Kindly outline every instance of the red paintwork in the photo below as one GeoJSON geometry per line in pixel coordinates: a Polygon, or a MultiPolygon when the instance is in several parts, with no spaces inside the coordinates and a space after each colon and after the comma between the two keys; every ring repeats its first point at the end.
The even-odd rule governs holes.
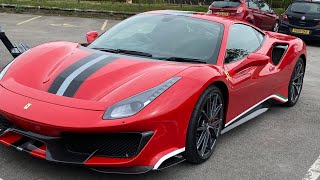
{"type": "MultiPolygon", "coordinates": [[[[230,18],[197,14],[191,17],[219,22],[226,26],[221,47],[216,65],[210,64],[199,64],[157,61],[147,61],[135,60],[134,56],[129,59],[121,58],[99,70],[87,79],[76,93],[74,98],[70,98],[47,93],[50,85],[58,74],[75,62],[91,53],[79,48],[77,43],[61,42],[50,43],[38,46],[18,57],[15,62],[0,82],[0,101],[6,103],[0,103],[0,112],[12,122],[22,128],[39,134],[51,136],[59,136],[62,132],[97,133],[154,131],[154,135],[138,156],[129,159],[93,157],[84,164],[91,167],[102,166],[113,167],[154,166],[161,157],[175,150],[185,147],[187,127],[193,109],[201,93],[210,85],[217,82],[225,84],[228,89],[228,98],[226,114],[226,123],[270,95],[277,94],[287,97],[289,80],[296,61],[302,55],[306,55],[306,47],[302,40],[291,36],[268,32],[263,32],[267,35],[264,44],[256,53],[263,54],[270,57],[272,44],[283,43],[289,44],[289,49],[281,63],[275,67],[269,59],[268,63],[260,56],[255,54],[249,57],[261,59],[260,64],[244,67],[246,59],[228,64],[224,64],[226,44],[230,26],[235,23],[247,23],[230,18]],[[179,81],[137,114],[131,117],[115,120],[102,120],[103,113],[110,105],[158,85],[173,76],[179,76],[183,78],[179,81]],[[232,78],[228,80],[223,70],[227,70],[232,78]],[[32,103],[31,107],[25,111],[23,107],[28,103],[32,103]]],[[[9,133],[0,137],[0,143],[10,144],[22,137],[9,133]]],[[[37,157],[44,158],[44,147],[31,153],[37,157]]],[[[172,11],[155,11],[150,13],[169,13],[172,11]]]]}
{"type": "Polygon", "coordinates": [[[211,10],[213,14],[223,11],[224,12],[229,12],[231,17],[236,19],[241,20],[248,22],[250,22],[256,26],[262,29],[267,30],[273,30],[275,23],[279,20],[279,16],[275,13],[274,14],[263,11],[259,9],[255,9],[248,6],[245,0],[240,2],[243,3],[239,6],[234,8],[220,8],[209,6],[209,10],[211,10]],[[243,9],[241,13],[237,13],[238,8],[239,9],[243,9]]]}
{"type": "Polygon", "coordinates": [[[44,145],[40,147],[39,148],[34,150],[30,152],[30,155],[34,156],[41,159],[46,159],[46,145],[44,145]]]}
{"type": "Polygon", "coordinates": [[[9,132],[1,136],[0,137],[0,142],[5,145],[8,146],[9,146],[13,143],[19,140],[23,137],[22,135],[11,132],[9,132]]]}

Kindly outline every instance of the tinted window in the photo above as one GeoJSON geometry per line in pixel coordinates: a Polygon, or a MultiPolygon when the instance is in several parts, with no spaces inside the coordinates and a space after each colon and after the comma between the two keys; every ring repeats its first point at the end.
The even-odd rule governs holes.
{"type": "Polygon", "coordinates": [[[300,13],[313,13],[320,14],[320,4],[318,3],[299,2],[295,2],[297,3],[293,3],[288,9],[288,11],[300,13]]]}
{"type": "Polygon", "coordinates": [[[258,3],[253,1],[249,1],[248,3],[248,7],[251,8],[255,9],[259,9],[259,4],[258,3]]]}
{"type": "Polygon", "coordinates": [[[227,45],[226,56],[225,62],[227,63],[239,60],[244,58],[249,54],[255,51],[261,46],[264,36],[263,34],[251,27],[246,25],[240,24],[236,24],[231,27],[229,34],[227,45]]]}
{"type": "Polygon", "coordinates": [[[260,9],[261,7],[261,10],[266,11],[270,11],[270,8],[268,4],[266,3],[262,3],[259,5],[261,5],[260,9]]]}
{"type": "Polygon", "coordinates": [[[184,16],[157,14],[141,14],[143,15],[138,15],[123,21],[112,28],[101,36],[88,47],[93,48],[120,49],[150,53],[154,59],[160,59],[173,57],[186,58],[200,59],[209,63],[215,63],[221,43],[223,29],[224,29],[222,24],[210,21],[184,16]]]}
{"type": "Polygon", "coordinates": [[[242,3],[238,0],[222,0],[220,1],[214,1],[211,6],[213,7],[226,8],[232,8],[237,7],[242,3]]]}

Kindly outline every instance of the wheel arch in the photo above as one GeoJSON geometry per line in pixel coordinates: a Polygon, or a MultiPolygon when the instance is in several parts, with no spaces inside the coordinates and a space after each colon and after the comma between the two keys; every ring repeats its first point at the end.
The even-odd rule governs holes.
{"type": "Polygon", "coordinates": [[[300,57],[300,59],[301,57],[303,61],[305,66],[304,66],[306,69],[306,55],[305,54],[301,54],[300,57]]]}
{"type": "MultiPolygon", "coordinates": [[[[216,81],[214,82],[210,85],[214,85],[220,89],[221,90],[226,106],[225,104],[224,113],[225,117],[226,117],[229,101],[229,92],[228,87],[224,82],[220,81],[216,81]]],[[[225,122],[224,123],[225,125],[225,122]]]]}

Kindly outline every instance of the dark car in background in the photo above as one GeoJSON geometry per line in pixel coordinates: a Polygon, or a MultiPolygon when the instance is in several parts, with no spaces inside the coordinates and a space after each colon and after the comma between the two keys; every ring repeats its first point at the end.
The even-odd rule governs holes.
{"type": "Polygon", "coordinates": [[[288,9],[283,14],[281,19],[279,28],[279,32],[287,34],[295,35],[296,36],[306,40],[320,40],[320,2],[319,0],[317,1],[296,1],[289,5],[288,9]]]}
{"type": "Polygon", "coordinates": [[[251,23],[264,30],[273,31],[278,31],[279,23],[279,17],[271,7],[269,4],[264,1],[258,0],[215,0],[209,7],[208,13],[213,14],[225,16],[231,16],[237,19],[243,20],[251,23]]]}

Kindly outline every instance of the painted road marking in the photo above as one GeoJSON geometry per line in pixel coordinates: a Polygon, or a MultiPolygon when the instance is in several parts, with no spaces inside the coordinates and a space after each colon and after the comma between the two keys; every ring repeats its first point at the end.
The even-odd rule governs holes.
{"type": "Polygon", "coordinates": [[[73,25],[65,23],[64,23],[62,24],[50,24],[51,26],[60,27],[65,27],[69,28],[78,27],[82,27],[80,26],[73,25]]]}
{"type": "Polygon", "coordinates": [[[107,25],[108,21],[109,20],[105,20],[105,21],[102,26],[101,29],[101,31],[104,31],[107,25]]]}
{"type": "Polygon", "coordinates": [[[301,179],[303,180],[317,180],[320,176],[320,155],[318,158],[310,168],[304,178],[301,179]]]}
{"type": "Polygon", "coordinates": [[[17,24],[18,25],[20,25],[31,21],[39,18],[43,16],[38,16],[33,18],[32,18],[25,21],[23,21],[17,24]]]}

